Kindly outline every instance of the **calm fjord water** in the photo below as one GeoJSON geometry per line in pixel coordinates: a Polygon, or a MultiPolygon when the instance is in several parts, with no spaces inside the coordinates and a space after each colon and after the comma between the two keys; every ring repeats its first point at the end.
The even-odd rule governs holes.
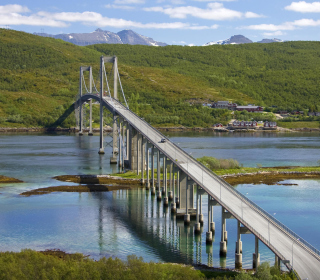
{"type": "MultiPolygon", "coordinates": [[[[95,258],[114,256],[125,259],[127,255],[134,254],[141,256],[146,260],[192,263],[198,262],[215,266],[234,267],[234,251],[236,236],[236,220],[227,220],[227,228],[229,241],[227,259],[219,259],[220,223],[221,207],[214,207],[214,217],[216,225],[215,243],[211,246],[205,246],[205,227],[200,237],[194,236],[192,227],[187,228],[180,222],[171,217],[170,213],[144,190],[122,191],[103,193],[55,193],[39,196],[23,197],[18,194],[24,191],[41,187],[64,185],[73,183],[63,183],[52,179],[53,176],[67,174],[105,174],[117,171],[116,167],[109,164],[111,149],[107,148],[104,156],[98,155],[99,137],[78,136],[73,134],[1,134],[0,138],[0,174],[20,179],[26,182],[21,184],[5,184],[0,187],[0,251],[19,251],[24,248],[39,250],[58,248],[70,252],[80,252],[95,258]]],[[[220,158],[235,158],[245,166],[312,165],[317,165],[320,158],[320,134],[313,133],[279,134],[272,133],[259,134],[170,133],[170,138],[194,157],[213,156],[220,158]]],[[[320,180],[287,180],[297,185],[287,186],[239,185],[237,189],[289,227],[315,247],[320,249],[320,180]]],[[[252,257],[254,250],[254,236],[246,235],[242,236],[244,267],[251,267],[252,257]]],[[[274,259],[273,253],[261,245],[261,261],[274,259]]],[[[203,200],[203,209],[206,209],[206,196],[203,200]]]]}

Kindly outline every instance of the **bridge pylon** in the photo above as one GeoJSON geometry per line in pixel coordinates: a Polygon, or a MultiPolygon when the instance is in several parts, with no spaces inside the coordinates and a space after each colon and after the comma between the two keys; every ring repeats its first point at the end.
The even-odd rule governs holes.
{"type": "MultiPolygon", "coordinates": [[[[118,74],[117,57],[115,56],[111,57],[101,56],[100,61],[100,145],[99,154],[104,154],[103,128],[103,98],[106,94],[104,87],[104,78],[106,78],[105,63],[113,63],[113,71],[114,69],[113,77],[114,75],[113,84],[113,98],[118,100],[118,74]]],[[[112,128],[112,132],[108,135],[112,137],[112,141],[109,143],[112,148],[112,155],[110,158],[110,163],[115,164],[118,162],[119,147],[118,146],[118,117],[115,112],[111,112],[112,116],[112,123],[109,124],[112,128]]],[[[110,94],[109,85],[107,82],[107,89],[110,94]]]]}
{"type": "MultiPolygon", "coordinates": [[[[88,94],[92,92],[92,67],[90,66],[81,66],[80,69],[79,90],[79,95],[77,99],[75,111],[76,115],[77,123],[77,127],[79,130],[79,135],[83,135],[84,124],[85,116],[85,112],[83,106],[86,102],[82,102],[81,98],[83,94],[83,84],[88,94]],[[89,89],[87,88],[85,83],[84,72],[89,72],[89,89]]],[[[92,101],[91,99],[89,100],[90,104],[90,114],[89,135],[92,134],[92,118],[91,107],[92,101]]]]}

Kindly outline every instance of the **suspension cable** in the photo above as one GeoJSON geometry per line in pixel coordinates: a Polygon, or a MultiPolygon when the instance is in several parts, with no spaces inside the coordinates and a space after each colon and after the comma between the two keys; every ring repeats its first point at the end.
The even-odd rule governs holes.
{"type": "Polygon", "coordinates": [[[87,92],[88,94],[89,92],[86,85],[85,80],[83,75],[82,74],[82,79],[86,90],[87,92]]]}
{"type": "Polygon", "coordinates": [[[99,92],[96,87],[96,85],[94,81],[92,71],[91,73],[91,78],[93,82],[94,89],[96,90],[96,93],[100,93],[99,92]]]}
{"type": "Polygon", "coordinates": [[[103,65],[103,71],[104,73],[107,86],[110,99],[113,106],[114,109],[114,106],[113,99],[112,99],[110,90],[108,81],[107,77],[104,62],[103,65]]]}
{"type": "Polygon", "coordinates": [[[127,108],[129,109],[129,107],[125,97],[121,81],[118,69],[117,67],[117,72],[118,78],[122,93],[125,103],[127,108]]]}

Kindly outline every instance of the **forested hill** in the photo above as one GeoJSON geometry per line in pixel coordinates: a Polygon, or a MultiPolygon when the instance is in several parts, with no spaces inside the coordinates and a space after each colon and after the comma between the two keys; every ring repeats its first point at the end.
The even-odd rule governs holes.
{"type": "MultiPolygon", "coordinates": [[[[268,44],[256,44],[196,47],[171,46],[157,47],[122,45],[96,45],[88,47],[81,47],[59,40],[41,37],[18,31],[0,29],[0,127],[7,126],[71,126],[75,125],[73,113],[66,120],[78,90],[80,66],[89,65],[94,66],[94,77],[98,76],[99,59],[101,55],[116,55],[119,59],[119,70],[126,95],[131,109],[155,125],[209,126],[218,121],[226,122],[230,117],[227,112],[220,110],[211,110],[198,105],[189,106],[190,102],[200,103],[204,101],[229,100],[242,104],[253,103],[265,106],[275,105],[290,109],[304,109],[319,103],[318,78],[320,74],[319,64],[320,46],[318,42],[292,42],[268,44]]],[[[100,118],[95,117],[96,124],[100,118]]]]}
{"type": "Polygon", "coordinates": [[[253,99],[257,103],[264,106],[276,105],[294,109],[306,108],[313,104],[320,104],[319,80],[320,76],[320,42],[296,42],[290,42],[263,44],[258,43],[237,45],[216,45],[203,47],[171,46],[160,48],[150,48],[142,46],[135,46],[123,45],[119,46],[109,45],[96,45],[91,47],[106,54],[116,53],[120,60],[125,64],[130,65],[168,69],[177,73],[193,77],[206,82],[208,86],[216,89],[229,100],[236,101],[230,93],[233,90],[241,93],[253,99]]]}

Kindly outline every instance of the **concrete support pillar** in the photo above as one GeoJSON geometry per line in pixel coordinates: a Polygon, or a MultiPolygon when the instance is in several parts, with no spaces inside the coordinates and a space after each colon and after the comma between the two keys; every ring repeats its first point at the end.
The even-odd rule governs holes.
{"type": "Polygon", "coordinates": [[[138,167],[138,154],[137,150],[138,144],[137,146],[138,138],[138,133],[134,128],[130,126],[130,138],[129,142],[130,148],[129,153],[130,151],[130,159],[129,159],[132,172],[133,171],[137,171],[138,167]]]}
{"type": "Polygon", "coordinates": [[[179,207],[180,207],[180,170],[178,167],[177,172],[177,196],[175,198],[176,206],[179,207]]]}
{"type": "Polygon", "coordinates": [[[146,144],[146,140],[141,134],[141,184],[144,184],[144,178],[145,162],[145,156],[146,144]]]}
{"type": "Polygon", "coordinates": [[[222,207],[222,213],[221,230],[221,234],[220,251],[220,256],[221,256],[225,257],[227,253],[227,240],[226,223],[225,212],[225,208],[222,207]]]}
{"type": "MultiPolygon", "coordinates": [[[[88,135],[91,136],[93,135],[92,124],[92,99],[90,99],[89,104],[89,110],[90,108],[89,117],[89,130],[88,135]]],[[[90,75],[90,79],[91,81],[91,77],[90,75]]],[[[92,91],[93,90],[89,91],[92,92],[92,91]]]]}
{"type": "Polygon", "coordinates": [[[172,172],[172,177],[170,179],[170,192],[169,190],[168,194],[169,201],[172,201],[174,197],[175,189],[175,168],[172,162],[170,166],[171,171],[169,172],[172,172]]]}
{"type": "Polygon", "coordinates": [[[190,223],[190,214],[188,212],[189,205],[188,201],[189,203],[188,196],[189,187],[188,178],[186,174],[186,183],[185,200],[185,208],[184,223],[185,225],[189,225],[190,223]]]}
{"type": "MultiPolygon", "coordinates": [[[[212,244],[213,238],[214,229],[212,232],[212,227],[213,213],[213,206],[211,204],[211,197],[208,193],[208,231],[206,233],[206,243],[208,244],[212,244]]],[[[213,222],[213,226],[214,228],[214,224],[213,222]]]]}
{"type": "Polygon", "coordinates": [[[237,223],[237,239],[236,244],[235,261],[235,268],[240,269],[242,268],[242,244],[240,231],[240,227],[241,225],[239,221],[237,223]]]}
{"type": "Polygon", "coordinates": [[[161,191],[160,188],[160,152],[158,149],[157,154],[157,185],[156,189],[161,191]]]}
{"type": "Polygon", "coordinates": [[[150,150],[150,144],[148,143],[145,145],[147,146],[146,155],[146,189],[149,189],[150,187],[150,180],[149,171],[150,153],[149,148],[150,150]]]}
{"type": "Polygon", "coordinates": [[[104,86],[103,79],[103,75],[104,61],[103,56],[101,56],[100,63],[100,145],[99,154],[104,154],[104,148],[103,141],[104,143],[103,136],[103,103],[102,105],[103,98],[104,86]]]}
{"type": "Polygon", "coordinates": [[[199,203],[200,201],[199,190],[199,186],[196,186],[196,218],[195,229],[195,233],[198,234],[200,233],[201,226],[200,225],[200,219],[199,221],[200,215],[200,207],[199,203]]]}
{"type": "Polygon", "coordinates": [[[281,261],[279,257],[276,255],[275,256],[275,266],[277,266],[280,270],[280,263],[281,265],[280,261],[281,261]]]}
{"type": "Polygon", "coordinates": [[[202,192],[204,191],[201,191],[199,195],[199,211],[200,209],[199,214],[199,222],[201,226],[203,225],[204,221],[202,211],[202,192]]]}
{"type": "Polygon", "coordinates": [[[182,209],[186,209],[187,207],[187,202],[189,208],[193,208],[194,202],[194,194],[193,189],[194,191],[193,184],[194,184],[192,180],[187,180],[188,178],[186,174],[182,171],[180,171],[179,180],[180,186],[179,203],[180,201],[179,208],[182,209]],[[187,187],[188,184],[188,189],[187,187]]]}
{"type": "Polygon", "coordinates": [[[112,155],[110,159],[110,163],[113,164],[117,164],[118,154],[119,154],[118,139],[118,126],[117,121],[118,117],[114,112],[113,117],[113,133],[112,131],[113,137],[113,144],[112,155]]]}
{"type": "Polygon", "coordinates": [[[122,129],[120,130],[122,142],[121,144],[122,144],[122,163],[123,171],[125,167],[126,153],[126,139],[125,135],[126,129],[125,130],[126,123],[123,119],[122,124],[122,129]]]}
{"type": "MultiPolygon", "coordinates": [[[[123,162],[122,161],[123,150],[121,149],[123,148],[122,141],[123,140],[121,136],[119,138],[118,148],[119,156],[119,163],[118,161],[120,169],[121,170],[123,162]]],[[[120,119],[119,120],[119,129],[121,135],[122,127],[122,123],[120,119]]]]}
{"type": "Polygon", "coordinates": [[[79,136],[83,135],[83,107],[82,109],[83,105],[81,98],[82,96],[82,83],[83,75],[83,71],[82,67],[80,67],[80,71],[79,88],[79,136]]]}
{"type": "Polygon", "coordinates": [[[126,124],[126,160],[129,160],[130,158],[130,128],[129,128],[130,126],[127,121],[126,124]]]}
{"type": "Polygon", "coordinates": [[[259,264],[260,266],[260,262],[259,245],[259,241],[258,237],[255,236],[255,253],[253,253],[253,269],[255,269],[257,271],[259,264]]]}
{"type": "Polygon", "coordinates": [[[161,157],[163,158],[163,180],[162,193],[164,197],[167,197],[167,160],[166,156],[161,157]]]}
{"type": "Polygon", "coordinates": [[[152,144],[151,151],[151,185],[152,189],[155,189],[155,178],[154,173],[155,171],[154,164],[155,156],[154,158],[155,149],[153,145],[152,144]]]}
{"type": "Polygon", "coordinates": [[[136,174],[139,175],[140,169],[140,165],[139,165],[141,153],[140,155],[140,147],[141,149],[140,144],[141,136],[139,132],[137,132],[137,137],[136,148],[136,152],[137,156],[136,157],[137,159],[136,174]]]}

